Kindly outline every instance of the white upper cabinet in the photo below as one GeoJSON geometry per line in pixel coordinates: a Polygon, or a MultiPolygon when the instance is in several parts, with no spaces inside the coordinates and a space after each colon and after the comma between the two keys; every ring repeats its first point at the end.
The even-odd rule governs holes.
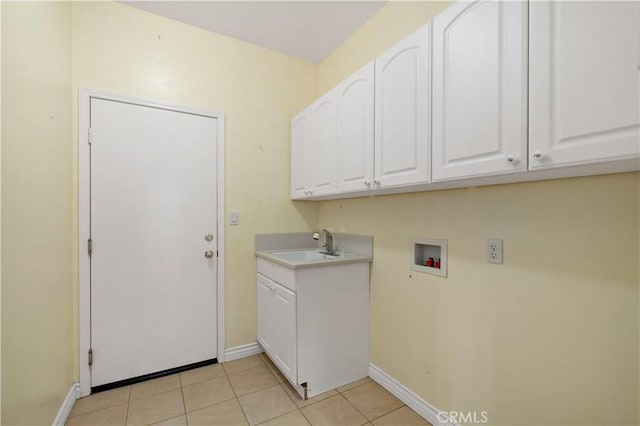
{"type": "Polygon", "coordinates": [[[527,170],[527,3],[519,1],[476,1],[455,3],[433,19],[433,155],[432,172],[434,181],[514,172],[527,170]]]}
{"type": "Polygon", "coordinates": [[[379,188],[415,183],[425,183],[430,181],[430,65],[431,25],[429,23],[375,59],[375,176],[374,187],[379,188]]]}
{"type": "Polygon", "coordinates": [[[307,160],[307,165],[309,172],[309,196],[317,196],[335,193],[336,189],[336,140],[337,136],[336,119],[336,91],[332,90],[312,104],[309,110],[310,121],[309,148],[307,160]]]}
{"type": "Polygon", "coordinates": [[[308,193],[308,187],[307,178],[308,180],[307,166],[309,129],[310,125],[309,108],[294,116],[291,122],[291,199],[302,199],[307,197],[308,193]]]}
{"type": "Polygon", "coordinates": [[[639,3],[635,1],[536,2],[530,2],[530,131],[529,135],[530,169],[538,169],[636,157],[639,152],[639,101],[638,70],[640,59],[638,35],[639,3]]]}
{"type": "Polygon", "coordinates": [[[373,182],[374,142],[373,116],[374,112],[374,63],[370,62],[339,85],[336,90],[337,106],[337,192],[363,191],[370,188],[373,182]]]}

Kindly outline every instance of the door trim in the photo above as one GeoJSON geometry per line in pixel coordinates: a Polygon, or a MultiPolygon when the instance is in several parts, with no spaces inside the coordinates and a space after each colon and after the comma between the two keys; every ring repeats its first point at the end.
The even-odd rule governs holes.
{"type": "Polygon", "coordinates": [[[78,238],[77,242],[78,258],[78,278],[79,286],[78,293],[79,359],[80,397],[89,395],[91,388],[91,373],[88,363],[88,352],[90,348],[91,319],[90,314],[90,259],[88,255],[88,244],[90,225],[90,158],[88,129],[90,122],[90,102],[92,98],[128,103],[137,105],[205,116],[217,119],[217,225],[217,311],[217,358],[220,363],[225,361],[225,314],[224,310],[225,268],[225,186],[224,153],[225,117],[223,112],[198,109],[170,103],[80,88],[78,95],[78,178],[77,182],[78,198],[78,238]]]}

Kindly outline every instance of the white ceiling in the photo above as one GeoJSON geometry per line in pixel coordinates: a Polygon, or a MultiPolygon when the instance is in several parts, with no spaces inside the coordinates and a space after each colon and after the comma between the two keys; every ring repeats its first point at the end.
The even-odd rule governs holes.
{"type": "Polygon", "coordinates": [[[367,0],[353,1],[182,1],[145,1],[123,1],[122,3],[201,28],[215,32],[317,63],[323,60],[356,30],[382,7],[387,1],[371,1],[367,0]]]}

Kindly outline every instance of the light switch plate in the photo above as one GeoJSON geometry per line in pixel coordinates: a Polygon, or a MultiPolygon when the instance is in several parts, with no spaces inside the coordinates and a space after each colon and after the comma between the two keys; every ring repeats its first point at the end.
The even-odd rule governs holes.
{"type": "Polygon", "coordinates": [[[230,224],[233,225],[239,225],[239,212],[237,211],[231,211],[230,214],[230,224]]]}
{"type": "Polygon", "coordinates": [[[486,254],[487,262],[492,263],[499,264],[503,264],[503,240],[499,239],[487,239],[486,254]]]}

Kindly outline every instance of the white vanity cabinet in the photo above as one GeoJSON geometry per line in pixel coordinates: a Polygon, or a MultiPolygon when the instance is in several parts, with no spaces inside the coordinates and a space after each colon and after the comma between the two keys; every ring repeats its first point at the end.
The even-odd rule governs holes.
{"type": "Polygon", "coordinates": [[[433,167],[432,172],[433,182],[437,181],[527,171],[527,37],[528,7],[525,1],[474,1],[454,3],[433,19],[433,167]]]}
{"type": "Polygon", "coordinates": [[[637,157],[640,152],[639,70],[640,66],[639,26],[640,4],[636,1],[531,1],[530,6],[530,69],[529,164],[531,170],[593,163],[637,157]]]}
{"type": "Polygon", "coordinates": [[[289,268],[260,257],[257,260],[257,318],[258,340],[269,357],[298,392],[303,396],[311,397],[367,376],[369,361],[369,261],[354,263],[325,264],[309,267],[289,268]]]}

